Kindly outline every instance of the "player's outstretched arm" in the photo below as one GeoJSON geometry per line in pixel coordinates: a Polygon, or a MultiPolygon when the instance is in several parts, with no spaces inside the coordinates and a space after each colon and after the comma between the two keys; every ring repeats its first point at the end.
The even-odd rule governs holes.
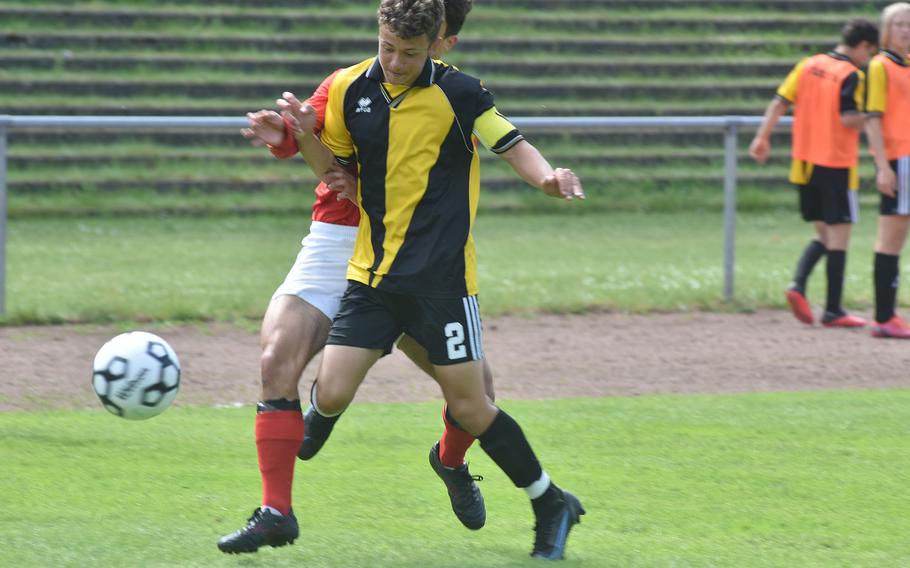
{"type": "Polygon", "coordinates": [[[756,162],[764,164],[770,155],[771,148],[770,141],[770,136],[780,119],[788,110],[789,104],[780,98],[776,97],[770,102],[765,111],[762,122],[751,143],[749,149],[749,154],[756,162]]]}
{"type": "Polygon", "coordinates": [[[585,198],[581,182],[572,170],[564,168],[553,168],[534,146],[523,139],[508,150],[499,154],[523,180],[547,194],[554,197],[560,197],[568,200],[585,198]]]}

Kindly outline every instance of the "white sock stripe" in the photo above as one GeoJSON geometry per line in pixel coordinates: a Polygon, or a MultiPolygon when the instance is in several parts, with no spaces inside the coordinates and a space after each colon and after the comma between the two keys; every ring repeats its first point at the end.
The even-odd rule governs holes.
{"type": "Polygon", "coordinates": [[[541,477],[530,485],[524,488],[523,488],[531,499],[535,499],[544,494],[549,487],[551,482],[550,478],[546,472],[542,471],[541,477]]]}
{"type": "Polygon", "coordinates": [[[463,297],[463,303],[465,311],[465,319],[467,326],[467,333],[471,350],[471,359],[477,359],[477,348],[475,338],[475,334],[474,323],[471,312],[473,307],[469,297],[463,297]]]}
{"type": "Polygon", "coordinates": [[[480,313],[479,304],[476,296],[472,296],[472,300],[475,309],[476,323],[478,331],[478,342],[480,353],[480,358],[485,358],[484,345],[484,336],[483,332],[482,319],[480,313]]]}

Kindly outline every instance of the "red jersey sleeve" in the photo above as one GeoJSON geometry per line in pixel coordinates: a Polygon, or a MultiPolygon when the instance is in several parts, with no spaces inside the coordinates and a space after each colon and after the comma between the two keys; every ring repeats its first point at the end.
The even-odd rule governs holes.
{"type": "MultiPolygon", "coordinates": [[[[309,98],[305,101],[314,108],[316,115],[316,125],[315,132],[320,133],[324,126],[325,115],[328,97],[328,93],[332,82],[340,69],[336,69],[333,73],[326,77],[309,98]]],[[[286,121],[285,120],[284,131],[284,138],[279,146],[275,146],[269,145],[269,149],[276,158],[285,159],[292,157],[298,152],[298,146],[296,141],[292,134],[286,121]]]]}

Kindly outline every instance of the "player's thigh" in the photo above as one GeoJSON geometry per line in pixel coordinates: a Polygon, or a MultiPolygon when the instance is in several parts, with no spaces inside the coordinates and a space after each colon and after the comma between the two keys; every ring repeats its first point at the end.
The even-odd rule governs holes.
{"type": "Polygon", "coordinates": [[[331,326],[331,321],[322,311],[294,295],[282,295],[277,297],[270,303],[263,320],[260,337],[264,365],[289,365],[297,368],[297,376],[303,368],[324,346],[331,326]]]}
{"type": "Polygon", "coordinates": [[[336,412],[342,410],[352,399],[370,366],[380,357],[391,352],[394,341],[400,336],[403,330],[395,311],[395,306],[390,300],[389,295],[357,282],[351,282],[343,296],[339,310],[332,324],[317,381],[317,402],[321,410],[336,412]],[[345,361],[344,354],[348,354],[350,361],[345,361]]]}
{"type": "Polygon", "coordinates": [[[403,334],[396,345],[415,365],[430,376],[434,376],[434,370],[427,351],[424,347],[408,334],[403,334]]]}
{"type": "MultiPolygon", "coordinates": [[[[397,346],[413,363],[430,376],[435,378],[435,371],[433,366],[429,359],[428,351],[412,337],[405,333],[398,341],[397,346]]],[[[495,394],[492,369],[486,357],[482,362],[485,390],[487,395],[491,400],[495,400],[495,394]]]]}
{"type": "Polygon", "coordinates": [[[487,395],[491,401],[495,401],[495,392],[493,378],[493,374],[492,369],[487,358],[483,358],[483,367],[485,390],[487,395]]]}
{"type": "Polygon", "coordinates": [[[326,345],[318,374],[316,393],[316,402],[321,412],[328,414],[335,414],[344,410],[354,398],[356,392],[369,370],[384,353],[379,349],[369,349],[340,345],[326,345]]]}

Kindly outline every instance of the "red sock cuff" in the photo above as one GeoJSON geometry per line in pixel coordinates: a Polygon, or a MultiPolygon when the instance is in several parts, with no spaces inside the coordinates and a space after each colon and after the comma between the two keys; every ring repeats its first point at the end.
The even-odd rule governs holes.
{"type": "Polygon", "coordinates": [[[270,411],[257,414],[255,422],[255,438],[258,440],[262,439],[275,440],[297,441],[302,442],[304,435],[304,423],[302,415],[300,411],[270,411]]]}

